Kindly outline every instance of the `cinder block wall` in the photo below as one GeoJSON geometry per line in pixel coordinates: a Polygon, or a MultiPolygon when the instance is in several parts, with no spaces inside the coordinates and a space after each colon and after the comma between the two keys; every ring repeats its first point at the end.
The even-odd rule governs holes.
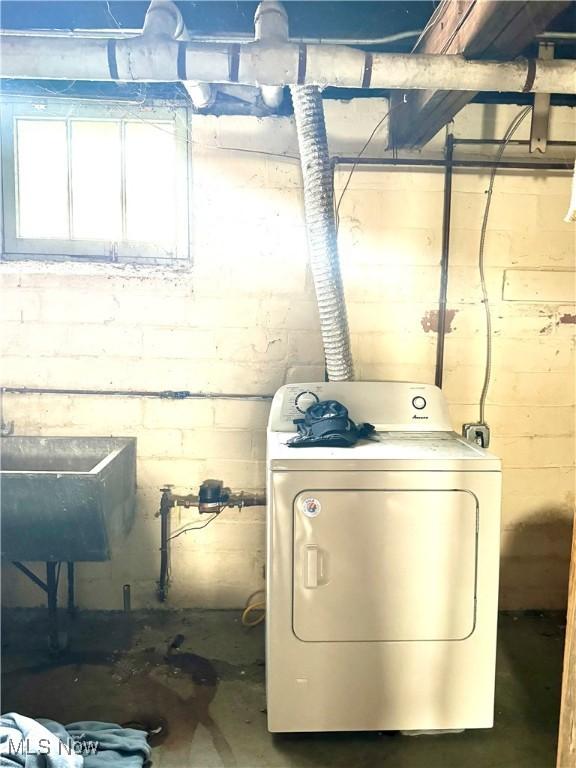
{"type": "MultiPolygon", "coordinates": [[[[192,265],[184,271],[99,265],[16,263],[0,264],[2,384],[33,387],[216,391],[268,394],[288,380],[318,379],[322,370],[322,352],[306,250],[299,165],[295,159],[274,157],[274,152],[297,156],[294,127],[290,118],[193,117],[192,265]]],[[[570,534],[574,502],[574,344],[576,325],[574,286],[575,230],[562,221],[569,201],[570,178],[526,172],[498,173],[485,250],[494,328],[494,368],[487,408],[494,449],[504,460],[501,603],[504,608],[561,608],[565,602],[570,534]]],[[[131,584],[134,607],[154,606],[159,564],[157,510],[161,485],[195,489],[205,477],[220,477],[233,487],[249,489],[264,487],[264,436],[268,403],[243,401],[171,401],[135,398],[4,394],[3,409],[20,434],[136,435],[138,439],[138,507],[135,525],[122,554],[109,563],[78,565],[78,601],[83,608],[121,608],[123,584],[131,584]]],[[[434,381],[442,206],[442,172],[358,168],[340,208],[341,253],[358,378],[434,381]]],[[[484,366],[484,323],[477,266],[479,233],[489,175],[459,171],[454,178],[445,387],[457,431],[463,421],[476,420],[484,366]]],[[[264,509],[228,512],[205,530],[179,537],[172,544],[170,606],[238,607],[264,580],[264,509]]],[[[333,152],[356,154],[387,107],[385,101],[326,102],[327,120],[333,152]]],[[[470,105],[456,118],[456,137],[500,138],[519,108],[470,105]]],[[[9,566],[2,573],[5,605],[38,605],[44,595],[9,566]]],[[[551,138],[574,139],[576,122],[573,109],[552,109],[551,138]]],[[[194,519],[193,511],[174,511],[173,530],[194,519]]],[[[374,140],[367,154],[383,154],[386,131],[374,140]]],[[[443,139],[440,134],[425,152],[439,156],[443,139]]],[[[335,176],[340,191],[350,170],[343,168],[335,176]]]]}

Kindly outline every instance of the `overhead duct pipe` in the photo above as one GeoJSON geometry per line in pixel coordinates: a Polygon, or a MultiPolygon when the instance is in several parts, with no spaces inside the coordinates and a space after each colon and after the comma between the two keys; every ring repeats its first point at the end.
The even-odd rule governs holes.
{"type": "Polygon", "coordinates": [[[314,85],[321,87],[452,90],[482,92],[490,91],[571,94],[576,93],[576,60],[559,60],[469,61],[459,55],[372,53],[341,45],[311,45],[286,42],[270,45],[263,41],[241,44],[234,43],[223,45],[179,41],[168,36],[142,35],[129,38],[86,38],[4,34],[0,35],[0,78],[66,79],[67,80],[175,82],[189,80],[206,83],[238,83],[255,86],[314,85]]]}
{"type": "MultiPolygon", "coordinates": [[[[268,45],[287,43],[289,33],[287,13],[281,3],[274,0],[266,0],[258,5],[254,18],[255,28],[255,40],[268,45]]],[[[269,85],[262,85],[261,90],[262,99],[269,108],[277,108],[282,104],[284,91],[283,86],[269,85]]]]}
{"type": "Polygon", "coordinates": [[[324,348],[326,369],[329,381],[346,381],[354,378],[345,300],[341,276],[337,244],[331,166],[328,148],[321,91],[317,88],[308,86],[291,86],[303,178],[305,211],[310,260],[319,311],[321,332],[324,348]]]}

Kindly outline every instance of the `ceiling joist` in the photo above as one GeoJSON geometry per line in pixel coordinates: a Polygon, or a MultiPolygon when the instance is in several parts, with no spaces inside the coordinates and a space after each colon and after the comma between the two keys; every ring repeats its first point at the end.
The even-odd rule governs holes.
{"type": "MultiPolygon", "coordinates": [[[[557,0],[510,2],[506,0],[442,0],[427,24],[424,32],[414,48],[413,53],[448,54],[461,54],[468,58],[486,58],[508,60],[516,56],[540,33],[546,29],[554,18],[569,6],[569,2],[557,0]]],[[[475,94],[470,91],[428,91],[395,92],[392,98],[391,139],[395,147],[409,147],[420,146],[432,138],[475,94]]]]}

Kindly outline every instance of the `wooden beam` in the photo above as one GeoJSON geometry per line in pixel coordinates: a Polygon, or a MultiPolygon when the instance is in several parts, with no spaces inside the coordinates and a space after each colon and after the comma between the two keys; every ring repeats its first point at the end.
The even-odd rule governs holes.
{"type": "MultiPolygon", "coordinates": [[[[546,30],[553,18],[571,4],[563,0],[523,0],[517,3],[506,0],[442,0],[429,21],[426,29],[412,52],[442,54],[462,54],[470,58],[514,59],[540,32],[546,30]]],[[[421,146],[433,137],[474,96],[474,92],[436,91],[395,92],[392,97],[391,128],[391,139],[394,146],[399,147],[421,146]]]]}
{"type": "Polygon", "coordinates": [[[557,768],[574,768],[576,764],[576,526],[574,526],[572,541],[572,547],[568,594],[568,604],[565,641],[560,720],[557,761],[557,768]]]}

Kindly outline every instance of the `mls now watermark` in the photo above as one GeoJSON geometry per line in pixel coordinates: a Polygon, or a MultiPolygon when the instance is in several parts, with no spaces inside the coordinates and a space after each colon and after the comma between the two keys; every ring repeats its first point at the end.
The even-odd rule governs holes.
{"type": "Polygon", "coordinates": [[[8,739],[8,753],[12,755],[18,755],[25,756],[33,754],[56,756],[69,756],[73,755],[84,756],[95,755],[98,749],[99,741],[91,741],[70,738],[66,740],[42,738],[38,739],[28,739],[24,738],[19,740],[8,739]]]}

